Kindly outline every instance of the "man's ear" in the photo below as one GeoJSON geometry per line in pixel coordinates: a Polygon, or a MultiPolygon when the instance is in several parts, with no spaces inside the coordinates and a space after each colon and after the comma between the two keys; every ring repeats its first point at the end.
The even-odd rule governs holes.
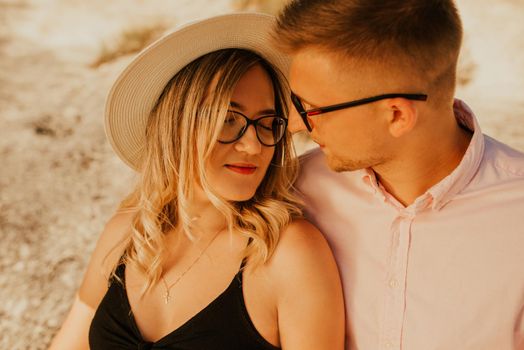
{"type": "Polygon", "coordinates": [[[413,129],[417,123],[418,119],[418,110],[412,101],[402,98],[394,98],[387,101],[387,111],[388,115],[389,131],[392,136],[397,138],[405,135],[413,129]]]}

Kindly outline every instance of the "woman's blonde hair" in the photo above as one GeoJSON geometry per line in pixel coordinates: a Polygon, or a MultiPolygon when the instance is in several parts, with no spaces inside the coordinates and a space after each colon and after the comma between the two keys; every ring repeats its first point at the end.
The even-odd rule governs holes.
{"type": "Polygon", "coordinates": [[[210,53],[192,62],[175,75],[167,85],[148,119],[139,181],[135,189],[121,204],[121,209],[136,209],[131,231],[126,244],[123,261],[147,276],[142,295],[148,292],[161,279],[164,252],[166,251],[165,234],[176,227],[193,240],[189,207],[196,184],[201,187],[215,207],[221,211],[227,220],[229,230],[250,238],[250,243],[242,253],[254,267],[270,259],[279,239],[279,231],[294,218],[301,216],[297,198],[292,193],[292,184],[296,178],[298,165],[289,132],[277,146],[270,165],[253,198],[244,202],[229,202],[222,198],[210,187],[206,177],[206,162],[210,156],[225,118],[234,88],[242,76],[254,65],[261,65],[272,79],[275,96],[275,108],[278,114],[287,118],[288,111],[287,102],[288,88],[282,74],[269,63],[253,52],[239,49],[227,49],[210,53]]]}

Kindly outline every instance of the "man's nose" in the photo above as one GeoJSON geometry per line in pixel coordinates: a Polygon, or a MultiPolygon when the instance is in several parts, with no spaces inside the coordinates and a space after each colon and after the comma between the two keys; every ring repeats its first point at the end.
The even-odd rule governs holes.
{"type": "Polygon", "coordinates": [[[235,143],[235,147],[237,151],[244,152],[250,154],[257,154],[261,152],[262,145],[258,139],[254,125],[250,125],[240,139],[235,143]]]}
{"type": "Polygon", "coordinates": [[[293,134],[298,132],[307,130],[307,129],[301,117],[294,107],[293,109],[293,106],[290,110],[288,124],[288,130],[293,134]]]}

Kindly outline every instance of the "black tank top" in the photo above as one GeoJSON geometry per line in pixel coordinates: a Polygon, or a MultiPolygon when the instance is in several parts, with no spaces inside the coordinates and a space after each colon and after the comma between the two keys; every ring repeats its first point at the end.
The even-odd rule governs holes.
{"type": "Polygon", "coordinates": [[[97,309],[91,324],[89,332],[89,342],[91,350],[142,350],[151,349],[174,350],[275,350],[280,349],[267,342],[256,330],[247,312],[242,291],[242,268],[235,276],[226,290],[201,311],[181,326],[154,343],[144,341],[134,319],[125,289],[125,265],[121,264],[117,267],[116,274],[123,283],[113,278],[110,282],[109,288],[97,309]]]}

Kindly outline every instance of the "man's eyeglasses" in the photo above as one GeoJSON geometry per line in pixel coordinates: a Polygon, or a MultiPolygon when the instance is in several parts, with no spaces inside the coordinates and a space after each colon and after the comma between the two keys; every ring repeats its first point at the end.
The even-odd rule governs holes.
{"type": "Polygon", "coordinates": [[[285,134],[287,126],[287,119],[274,115],[265,115],[255,119],[251,119],[239,112],[228,110],[219,136],[218,141],[225,144],[232,143],[240,139],[244,134],[250,125],[253,125],[256,131],[257,137],[261,144],[269,147],[274,146],[281,141],[285,134]]]}
{"type": "Polygon", "coordinates": [[[292,93],[291,94],[291,99],[295,108],[300,115],[309,132],[311,132],[312,128],[308,120],[308,117],[314,116],[325,113],[334,111],[353,107],[391,98],[403,98],[411,100],[426,101],[428,96],[424,94],[413,94],[393,93],[380,95],[348,102],[306,110],[305,109],[299,97],[292,93]]]}

